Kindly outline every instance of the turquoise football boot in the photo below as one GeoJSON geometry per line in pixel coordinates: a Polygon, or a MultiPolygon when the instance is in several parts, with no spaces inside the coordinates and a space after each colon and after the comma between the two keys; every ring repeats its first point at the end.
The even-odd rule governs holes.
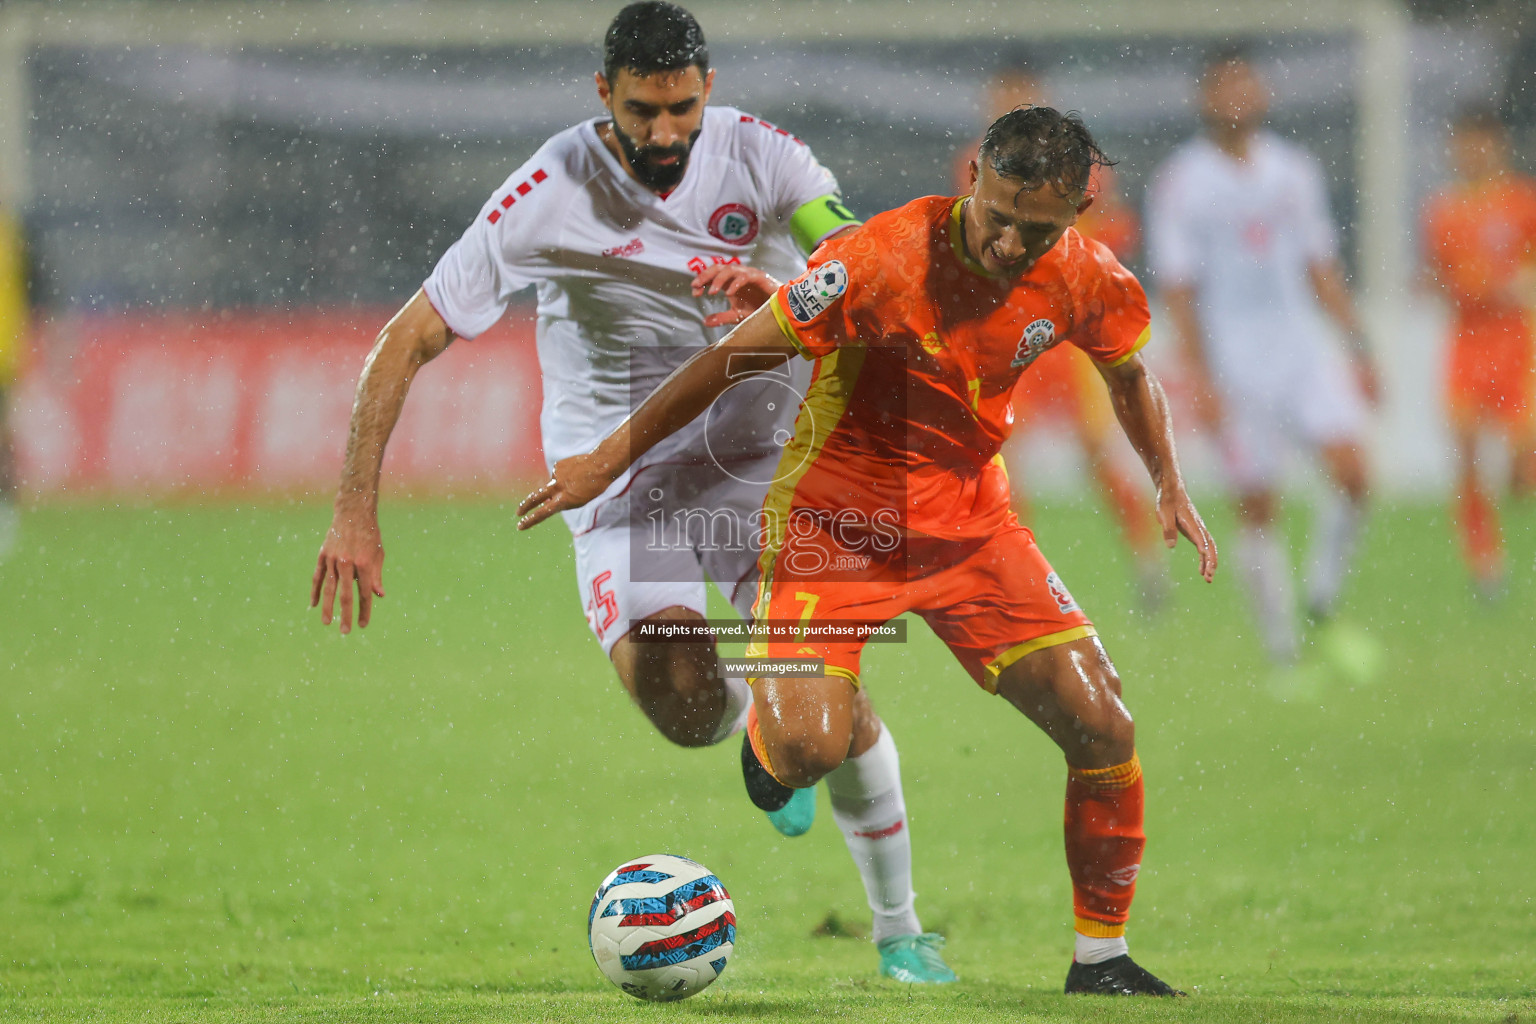
{"type": "Polygon", "coordinates": [[[877,944],[880,957],[880,974],[901,982],[917,984],[945,984],[957,981],[957,976],[944,961],[939,952],[945,941],[944,936],[934,933],[923,933],[888,937],[877,944]]]}
{"type": "Polygon", "coordinates": [[[795,789],[783,785],[765,769],[752,749],[749,737],[744,735],[741,758],[743,777],[749,797],[753,804],[765,812],[776,830],[786,837],[796,837],[807,833],[813,825],[816,811],[815,788],[795,789]]]}
{"type": "Polygon", "coordinates": [[[793,790],[789,800],[780,809],[767,812],[767,817],[778,832],[787,837],[801,836],[810,830],[814,822],[816,813],[816,792],[814,787],[793,790]]]}

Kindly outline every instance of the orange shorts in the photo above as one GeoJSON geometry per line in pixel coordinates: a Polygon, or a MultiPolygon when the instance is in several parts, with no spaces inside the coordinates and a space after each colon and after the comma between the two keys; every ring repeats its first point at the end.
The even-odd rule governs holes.
{"type": "Polygon", "coordinates": [[[1465,328],[1452,342],[1447,357],[1447,403],[1455,418],[1475,421],[1493,420],[1511,429],[1529,426],[1531,422],[1533,393],[1536,389],[1536,360],[1530,335],[1522,323],[1511,324],[1488,324],[1476,329],[1465,328]]]}
{"type": "MultiPolygon", "coordinates": [[[[964,541],[910,538],[897,552],[870,554],[867,566],[843,572],[794,573],[796,550],[803,552],[823,539],[812,534],[788,540],[760,583],[754,619],[824,622],[884,623],[909,611],[921,616],[982,688],[995,693],[999,672],[1035,650],[1096,635],[1094,628],[1038,548],[1031,532],[1010,515],[1006,525],[988,538],[964,541]]],[[[833,640],[814,638],[802,642],[774,640],[749,646],[748,656],[824,658],[827,674],[845,676],[857,687],[863,639],[833,640]]]]}

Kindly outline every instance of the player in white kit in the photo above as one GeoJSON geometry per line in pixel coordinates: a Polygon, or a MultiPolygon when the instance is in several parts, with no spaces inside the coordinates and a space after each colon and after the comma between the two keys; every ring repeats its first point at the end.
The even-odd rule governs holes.
{"type": "MultiPolygon", "coordinates": [[[[327,625],[340,596],[340,630],[349,632],[356,585],[359,627],[368,625],[373,597],[383,597],[376,493],[384,448],[415,372],[457,338],[472,339],[500,320],[515,293],[532,285],[537,293],[537,344],[544,390],[541,430],[547,464],[589,449],[693,352],[716,341],[714,328],[744,319],[776,287],[767,274],[798,274],[816,244],[859,223],[839,200],[835,178],[788,131],[732,108],[706,106],[713,81],[702,31],[689,12],[666,2],[642,2],[624,7],[609,27],[596,90],[608,113],[553,136],[499,187],[414,296],[381,332],[360,379],[333,521],[319,555],[311,593],[327,625]],[[722,293],[716,269],[743,263],[765,272],[746,282],[734,274],[722,293]]],[[[713,642],[637,642],[643,624],[703,624],[707,575],[743,615],[755,597],[757,540],[752,528],[800,397],[792,380],[757,380],[735,389],[694,427],[650,453],[591,506],[565,516],[575,542],[579,593],[591,628],[633,700],[666,738],[684,747],[715,744],[739,732],[753,697],[744,679],[722,677],[713,642]]],[[[883,973],[907,982],[948,982],[956,978],[938,954],[939,937],[923,933],[913,908],[910,843],[896,747],[865,698],[860,708],[878,738],[827,779],[833,813],[866,886],[883,973]]],[[[782,833],[796,836],[811,827],[814,789],[786,804],[765,810],[782,833]]]]}
{"type": "Polygon", "coordinates": [[[1148,200],[1149,262],[1173,326],[1183,341],[1200,418],[1220,436],[1239,520],[1236,556],[1248,581],[1266,651],[1277,665],[1292,665],[1301,653],[1297,608],[1292,593],[1290,558],[1277,527],[1278,488],[1287,447],[1293,442],[1318,459],[1337,488],[1320,507],[1308,562],[1306,606],[1314,620],[1329,620],[1349,569],[1367,495],[1367,473],[1360,448],[1376,378],[1365,340],[1338,263],[1335,230],[1329,214],[1323,169],[1310,153],[1261,126],[1268,104],[1268,91],[1245,54],[1221,52],[1206,65],[1199,82],[1205,133],[1178,147],[1157,172],[1148,200]],[[1349,361],[1330,339],[1327,318],[1332,320],[1349,344],[1349,361]]]}

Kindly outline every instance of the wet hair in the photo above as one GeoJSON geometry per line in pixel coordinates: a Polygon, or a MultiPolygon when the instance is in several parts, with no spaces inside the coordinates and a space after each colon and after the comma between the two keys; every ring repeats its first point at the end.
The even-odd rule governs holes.
{"type": "Polygon", "coordinates": [[[702,30],[693,15],[681,7],[661,0],[645,0],[625,6],[608,26],[604,43],[603,72],[611,85],[619,69],[627,69],[640,76],[681,70],[695,65],[703,76],[709,69],[709,55],[702,30]]]}
{"type": "Polygon", "coordinates": [[[1458,109],[1451,118],[1450,125],[1454,132],[1486,132],[1500,134],[1506,132],[1506,126],[1496,106],[1485,101],[1466,105],[1458,109]]]}
{"type": "Polygon", "coordinates": [[[1021,190],[1031,190],[1050,185],[1058,196],[1067,197],[1087,192],[1094,167],[1114,165],[1097,144],[1079,114],[1071,111],[1063,113],[1049,106],[1024,106],[1003,115],[989,127],[981,143],[978,159],[988,164],[999,176],[1020,184],[1021,190]]]}

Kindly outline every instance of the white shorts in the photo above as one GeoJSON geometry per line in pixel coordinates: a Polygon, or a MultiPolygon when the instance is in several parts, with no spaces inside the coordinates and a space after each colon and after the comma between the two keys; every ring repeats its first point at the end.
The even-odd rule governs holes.
{"type": "Polygon", "coordinates": [[[1228,478],[1237,489],[1273,489],[1281,483],[1288,447],[1295,445],[1313,451],[1324,446],[1341,443],[1361,444],[1367,424],[1367,408],[1351,371],[1336,349],[1320,346],[1312,358],[1291,360],[1271,365],[1261,383],[1219,382],[1224,420],[1221,440],[1228,478]]]}
{"type": "Polygon", "coordinates": [[[706,575],[743,618],[749,617],[756,590],[759,541],[756,525],[764,495],[779,460],[777,455],[735,468],[735,478],[712,466],[663,464],[643,467],[622,493],[603,502],[590,525],[573,529],[578,590],[589,626],[607,653],[640,620],[677,605],[705,615],[707,607],[706,575]]]}

